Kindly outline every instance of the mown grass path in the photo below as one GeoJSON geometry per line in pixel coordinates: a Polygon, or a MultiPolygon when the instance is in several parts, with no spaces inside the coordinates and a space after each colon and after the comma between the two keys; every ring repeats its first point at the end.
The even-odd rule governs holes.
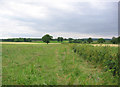
{"type": "Polygon", "coordinates": [[[117,80],[114,78],[113,78],[111,73],[102,71],[102,69],[98,68],[95,66],[89,63],[79,56],[73,52],[71,48],[67,45],[61,44],[37,44],[33,44],[29,45],[25,44],[15,44],[17,45],[9,44],[3,44],[2,47],[3,51],[2,52],[2,65],[3,71],[2,69],[3,74],[2,81],[3,85],[75,85],[73,84],[80,85],[112,85],[117,84],[117,80]]]}

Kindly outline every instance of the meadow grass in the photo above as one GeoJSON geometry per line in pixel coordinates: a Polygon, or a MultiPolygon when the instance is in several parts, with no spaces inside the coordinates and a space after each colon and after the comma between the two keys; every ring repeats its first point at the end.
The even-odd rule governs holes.
{"type": "MultiPolygon", "coordinates": [[[[46,42],[40,41],[32,41],[32,43],[44,43],[46,42]]],[[[60,43],[62,42],[54,41],[50,41],[50,43],[60,43]]],[[[64,41],[61,43],[68,43],[70,41],[64,41]]]]}
{"type": "Polygon", "coordinates": [[[82,57],[75,53],[74,52],[69,46],[68,44],[28,44],[15,44],[17,45],[9,44],[3,44],[2,47],[2,74],[3,72],[2,80],[2,84],[5,85],[117,85],[117,79],[112,76],[112,73],[108,72],[104,72],[101,68],[96,67],[92,64],[83,59],[82,57]]]}

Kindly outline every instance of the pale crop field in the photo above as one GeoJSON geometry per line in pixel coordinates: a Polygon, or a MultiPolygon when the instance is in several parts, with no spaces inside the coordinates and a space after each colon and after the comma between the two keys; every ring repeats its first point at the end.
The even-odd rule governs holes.
{"type": "MultiPolygon", "coordinates": [[[[45,44],[47,43],[43,43],[42,41],[42,43],[38,41],[39,42],[0,42],[0,44],[45,44]]],[[[118,47],[118,44],[92,44],[90,45],[97,46],[107,46],[118,47]]],[[[58,43],[53,41],[53,43],[48,43],[51,44],[60,44],[62,43],[58,43]]]]}
{"type": "MultiPolygon", "coordinates": [[[[45,43],[39,43],[27,42],[0,42],[0,44],[47,44],[45,43]]],[[[48,43],[51,44],[61,44],[59,43],[48,43]]]]}
{"type": "Polygon", "coordinates": [[[118,47],[118,44],[92,44],[90,45],[97,46],[109,46],[114,47],[118,47]]]}

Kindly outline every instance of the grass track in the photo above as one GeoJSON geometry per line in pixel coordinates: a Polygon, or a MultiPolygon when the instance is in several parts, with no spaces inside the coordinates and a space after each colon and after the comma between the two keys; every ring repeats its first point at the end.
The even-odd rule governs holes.
{"type": "Polygon", "coordinates": [[[77,84],[84,85],[112,85],[117,84],[117,80],[116,79],[112,77],[112,74],[108,72],[104,72],[99,68],[95,68],[95,66],[87,62],[81,58],[81,57],[74,53],[68,45],[60,44],[28,44],[30,45],[24,44],[13,44],[3,44],[2,47],[3,49],[2,54],[2,58],[3,66],[2,64],[3,70],[2,69],[3,74],[2,81],[3,85],[27,85],[51,85],[72,85],[74,84],[79,85],[77,84]]]}

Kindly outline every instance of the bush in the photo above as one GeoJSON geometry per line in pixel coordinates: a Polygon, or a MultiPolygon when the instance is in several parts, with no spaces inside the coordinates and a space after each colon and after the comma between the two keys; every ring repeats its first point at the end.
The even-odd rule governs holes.
{"type": "Polygon", "coordinates": [[[81,45],[77,44],[79,45],[74,44],[71,46],[74,52],[75,52],[83,58],[88,61],[98,65],[101,65],[104,69],[105,70],[109,71],[113,73],[113,77],[114,76],[119,74],[118,61],[118,48],[116,47],[104,46],[106,47],[100,46],[95,46],[97,47],[90,45],[85,44],[83,45],[84,44],[81,45]]]}

